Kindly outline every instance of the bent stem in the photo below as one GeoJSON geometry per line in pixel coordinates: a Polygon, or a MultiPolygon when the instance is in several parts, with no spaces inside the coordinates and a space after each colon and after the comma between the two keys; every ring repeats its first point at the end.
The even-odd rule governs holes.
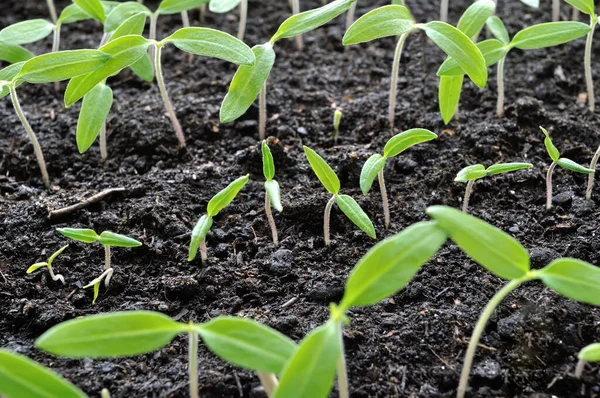
{"type": "Polygon", "coordinates": [[[185,147],[185,140],[183,132],[180,124],[178,120],[174,109],[167,92],[162,72],[161,58],[162,46],[157,45],[155,49],[155,65],[156,77],[160,92],[164,103],[176,133],[180,148],[185,147]]]}
{"type": "Polygon", "coordinates": [[[579,360],[576,367],[574,375],[577,379],[581,378],[584,368],[587,362],[585,360],[581,359],[579,359],[579,360]]]}
{"type": "Polygon", "coordinates": [[[238,30],[238,36],[237,34],[238,39],[243,41],[244,39],[245,34],[247,17],[248,9],[248,0],[241,0],[240,5],[240,16],[238,30]]]}
{"type": "Polygon", "coordinates": [[[470,197],[475,180],[469,180],[467,184],[467,185],[463,202],[462,210],[464,213],[468,213],[468,209],[470,197]]]}
{"type": "Polygon", "coordinates": [[[52,279],[54,281],[60,280],[64,286],[65,283],[65,280],[63,276],[60,274],[54,274],[54,272],[51,264],[48,264],[47,268],[52,279]]]}
{"type": "MultiPolygon", "coordinates": [[[[594,183],[595,172],[588,175],[588,183],[586,193],[586,200],[590,200],[594,183]]],[[[598,160],[600,157],[600,146],[599,146],[590,164],[590,169],[595,170],[598,160]]]]}
{"type": "Polygon", "coordinates": [[[201,242],[199,246],[200,247],[201,257],[202,264],[206,264],[208,259],[207,254],[207,249],[205,240],[201,242]]]}
{"type": "Polygon", "coordinates": [[[279,384],[278,380],[275,374],[261,371],[257,371],[257,375],[260,381],[263,386],[268,397],[272,397],[279,384]]]}
{"type": "Polygon", "coordinates": [[[267,219],[271,229],[273,242],[275,247],[278,247],[278,235],[275,222],[272,214],[269,194],[267,193],[266,192],[265,199],[265,211],[267,219]]]}
{"type": "Polygon", "coordinates": [[[346,32],[354,22],[356,8],[357,2],[353,2],[351,6],[347,12],[346,17],[346,32]]]}
{"type": "Polygon", "coordinates": [[[441,0],[440,11],[440,21],[445,22],[447,22],[448,16],[448,0],[441,0]]]}
{"type": "Polygon", "coordinates": [[[325,244],[328,248],[330,245],[330,226],[329,228],[330,222],[330,217],[331,209],[336,199],[336,195],[333,195],[331,199],[328,202],[325,208],[324,217],[324,236],[325,244]]]}
{"type": "Polygon", "coordinates": [[[102,163],[105,163],[107,159],[108,155],[107,148],[107,138],[106,121],[104,121],[101,128],[100,133],[100,139],[99,137],[100,143],[101,159],[102,163]]]}
{"type": "Polygon", "coordinates": [[[395,111],[396,100],[397,90],[397,85],[399,68],[399,64],[401,57],[404,44],[409,32],[408,32],[401,35],[398,41],[396,46],[392,70],[390,87],[389,98],[389,106],[388,119],[393,132],[394,127],[395,111]]]}
{"type": "Polygon", "coordinates": [[[55,25],[56,23],[58,18],[56,8],[53,0],[47,0],[47,6],[48,6],[51,17],[52,20],[55,25]]]}
{"type": "Polygon", "coordinates": [[[497,88],[498,92],[497,105],[497,118],[503,118],[504,114],[504,66],[505,58],[502,58],[497,64],[497,88]]]}
{"type": "Polygon", "coordinates": [[[261,141],[265,139],[266,129],[266,120],[267,116],[266,101],[266,93],[267,85],[266,87],[266,80],[260,91],[259,98],[259,137],[261,141]]]}
{"type": "MultiPolygon", "coordinates": [[[[553,171],[556,166],[556,162],[552,162],[552,163],[547,172],[546,181],[546,189],[547,193],[546,210],[547,210],[551,209],[552,205],[552,177],[553,171]]],[[[593,172],[591,175],[593,176],[593,172]]]]}
{"type": "Polygon", "coordinates": [[[383,172],[382,169],[378,174],[378,179],[380,187],[381,194],[383,206],[385,225],[386,229],[389,229],[391,223],[390,218],[389,204],[388,199],[383,172]]]}
{"type": "Polygon", "coordinates": [[[597,16],[592,14],[590,24],[591,29],[588,34],[586,43],[585,52],[585,58],[584,62],[585,66],[585,74],[586,84],[588,96],[588,100],[589,110],[593,112],[595,109],[595,103],[594,88],[592,76],[591,61],[592,46],[593,38],[594,31],[597,23],[597,16]]]}
{"type": "MultiPolygon", "coordinates": [[[[304,46],[303,37],[302,35],[298,35],[295,37],[297,46],[299,52],[303,52],[304,46]]],[[[299,0],[291,0],[292,12],[295,15],[300,13],[300,9],[299,0]]]]}
{"type": "Polygon", "coordinates": [[[197,359],[198,355],[198,335],[197,331],[193,328],[193,324],[190,320],[189,343],[189,367],[188,371],[189,377],[189,382],[190,398],[199,398],[198,389],[198,363],[197,359]]]}
{"type": "Polygon", "coordinates": [[[554,22],[558,22],[560,17],[560,4],[559,0],[552,0],[552,21],[554,22]]]}
{"type": "Polygon", "coordinates": [[[343,325],[341,321],[338,327],[339,333],[340,355],[337,366],[338,387],[339,393],[339,398],[350,398],[349,391],[348,380],[346,363],[344,346],[343,337],[343,325]]]}
{"type": "Polygon", "coordinates": [[[20,105],[17,94],[15,86],[9,86],[10,93],[12,102],[15,110],[33,145],[34,150],[41,173],[44,184],[47,189],[51,188],[50,187],[50,181],[41,147],[34,132],[29,123],[20,105]]]}

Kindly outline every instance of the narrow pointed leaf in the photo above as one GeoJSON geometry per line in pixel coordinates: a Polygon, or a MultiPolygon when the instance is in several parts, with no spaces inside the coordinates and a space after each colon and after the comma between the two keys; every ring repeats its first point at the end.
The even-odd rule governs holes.
{"type": "Polygon", "coordinates": [[[82,10],[93,18],[103,23],[106,19],[105,10],[100,0],[72,0],[74,4],[80,7],[82,10]]]}
{"type": "Polygon", "coordinates": [[[47,264],[52,265],[53,261],[67,248],[68,248],[69,245],[67,244],[62,247],[54,253],[51,256],[47,261],[47,264]]]}
{"type": "Polygon", "coordinates": [[[558,150],[554,145],[551,140],[551,139],[547,130],[540,126],[540,128],[544,134],[545,138],[544,143],[548,153],[551,158],[554,162],[558,161],[560,157],[560,154],[558,150]]]}
{"type": "Polygon", "coordinates": [[[518,48],[523,50],[532,49],[537,49],[555,46],[585,36],[591,29],[589,25],[580,22],[568,21],[561,21],[559,22],[551,22],[535,25],[522,30],[516,34],[510,44],[510,47],[518,48]]]}
{"type": "Polygon", "coordinates": [[[468,166],[458,172],[454,180],[456,182],[467,182],[473,180],[479,179],[485,177],[487,174],[486,170],[484,166],[480,164],[468,166]]]}
{"type": "Polygon", "coordinates": [[[104,31],[107,33],[113,32],[120,26],[128,19],[134,15],[142,13],[148,16],[152,13],[147,7],[142,4],[138,2],[132,1],[127,1],[127,2],[120,4],[114,8],[112,10],[107,16],[104,25],[104,31]]]}
{"type": "Polygon", "coordinates": [[[209,4],[209,10],[214,13],[226,13],[232,10],[240,4],[241,0],[211,0],[209,4]]]}
{"type": "Polygon", "coordinates": [[[391,138],[386,144],[384,148],[384,157],[388,158],[397,156],[398,155],[405,150],[417,144],[429,141],[437,138],[437,135],[429,130],[420,128],[415,128],[400,133],[391,138]]]}
{"type": "Polygon", "coordinates": [[[244,187],[249,180],[249,175],[246,175],[237,179],[231,183],[224,189],[217,194],[210,200],[208,204],[207,209],[208,216],[213,217],[217,215],[221,210],[233,201],[238,194],[240,190],[244,187]]]}
{"type": "Polygon", "coordinates": [[[440,79],[438,96],[440,111],[445,124],[448,124],[454,116],[459,103],[464,79],[464,74],[462,74],[455,76],[440,76],[440,79]]]}
{"type": "Polygon", "coordinates": [[[91,16],[80,8],[77,4],[71,4],[64,8],[60,15],[58,19],[57,24],[61,25],[73,23],[93,18],[91,16]]]}
{"type": "MultiPolygon", "coordinates": [[[[477,43],[477,45],[485,59],[486,67],[496,64],[498,61],[506,56],[507,52],[506,46],[496,39],[490,39],[477,43]]],[[[451,58],[447,58],[440,67],[437,72],[437,76],[462,76],[465,74],[461,67],[451,58]]]]}
{"type": "Polygon", "coordinates": [[[109,42],[113,41],[121,37],[129,35],[140,35],[143,33],[147,17],[146,14],[140,12],[140,13],[135,14],[127,19],[120,25],[114,31],[110,37],[109,42]]]}
{"type": "Polygon", "coordinates": [[[464,33],[468,37],[472,38],[478,36],[486,21],[494,13],[496,6],[495,2],[492,0],[479,0],[470,5],[461,17],[457,25],[457,29],[464,33]]]}
{"type": "Polygon", "coordinates": [[[376,239],[376,233],[373,225],[370,219],[357,202],[351,197],[347,195],[340,195],[336,197],[336,202],[338,206],[349,219],[371,238],[376,239]]]}
{"type": "Polygon", "coordinates": [[[305,146],[304,147],[304,151],[308,161],[313,171],[327,191],[335,195],[340,191],[340,183],[339,179],[333,170],[321,156],[311,149],[305,146]]]}
{"type": "Polygon", "coordinates": [[[263,164],[263,173],[267,181],[272,180],[275,175],[275,168],[272,154],[266,140],[263,140],[261,144],[261,148],[263,164]]]}
{"type": "Polygon", "coordinates": [[[142,243],[134,239],[127,236],[115,233],[109,231],[105,231],[100,234],[99,242],[103,245],[117,247],[138,247],[142,245],[142,243]]]}
{"type": "Polygon", "coordinates": [[[600,305],[600,268],[580,260],[569,258],[559,258],[548,265],[537,274],[543,283],[551,289],[562,295],[577,301],[594,305],[600,305]]]}
{"type": "Polygon", "coordinates": [[[489,29],[496,39],[497,39],[505,45],[508,45],[510,42],[510,38],[507,30],[504,24],[501,19],[496,16],[492,16],[487,20],[486,24],[489,29]]]}
{"type": "Polygon", "coordinates": [[[558,165],[566,169],[576,172],[586,174],[591,174],[595,172],[593,169],[590,169],[575,162],[574,161],[567,158],[559,158],[556,162],[558,165]]]}
{"type": "Polygon", "coordinates": [[[163,14],[174,14],[179,13],[183,11],[190,10],[198,7],[209,2],[209,0],[162,0],[156,13],[163,14]]]}
{"type": "Polygon", "coordinates": [[[198,221],[195,226],[192,232],[192,236],[189,249],[188,260],[189,262],[192,261],[196,258],[197,253],[200,243],[204,242],[207,234],[211,227],[213,223],[213,219],[207,215],[203,215],[198,221]]]}
{"type": "Polygon", "coordinates": [[[372,154],[365,163],[361,171],[360,180],[360,187],[363,194],[366,195],[370,190],[374,181],[378,174],[380,172],[384,169],[387,159],[382,156],[378,154],[372,154]]]}
{"type": "Polygon", "coordinates": [[[594,0],[565,0],[566,2],[582,12],[588,15],[594,15],[595,13],[594,0]]]}
{"type": "Polygon", "coordinates": [[[380,38],[391,36],[399,36],[408,32],[414,28],[413,20],[412,16],[407,8],[399,5],[387,5],[371,11],[356,20],[345,33],[343,39],[343,45],[350,45],[371,41],[380,38]]]}
{"type": "Polygon", "coordinates": [[[593,343],[583,348],[578,354],[578,358],[587,362],[596,362],[600,361],[600,343],[593,343]]]}
{"type": "Polygon", "coordinates": [[[36,42],[46,37],[51,34],[54,28],[54,24],[43,19],[34,19],[17,23],[0,30],[0,42],[18,45],[36,42]]]}
{"type": "Polygon", "coordinates": [[[95,242],[101,238],[94,230],[90,229],[68,228],[58,228],[57,231],[63,235],[72,239],[86,243],[91,243],[95,242]]]}
{"type": "Polygon", "coordinates": [[[265,182],[265,189],[268,194],[271,205],[279,212],[284,211],[281,203],[280,192],[280,186],[276,180],[270,180],[265,182]]]}
{"type": "Polygon", "coordinates": [[[12,64],[21,62],[29,60],[35,56],[32,52],[18,45],[16,45],[0,42],[0,61],[5,61],[12,64]]]}
{"type": "Polygon", "coordinates": [[[105,122],[113,102],[113,94],[111,88],[105,85],[100,82],[96,87],[89,92],[84,97],[77,124],[76,139],[79,152],[83,153],[88,150],[95,140],[105,122]]]}
{"type": "Polygon", "coordinates": [[[493,165],[487,168],[486,171],[488,175],[495,175],[519,170],[532,168],[534,166],[530,163],[505,163],[503,164],[499,164],[493,165]]]}
{"type": "Polygon", "coordinates": [[[36,263],[32,265],[27,269],[26,273],[29,274],[43,267],[48,267],[48,263],[46,262],[39,262],[41,263],[36,263]]]}
{"type": "Polygon", "coordinates": [[[110,56],[98,50],[74,50],[70,51],[62,51],[44,54],[31,59],[24,64],[17,78],[30,83],[44,83],[61,81],[89,73],[103,67],[110,60],[110,56]]]}

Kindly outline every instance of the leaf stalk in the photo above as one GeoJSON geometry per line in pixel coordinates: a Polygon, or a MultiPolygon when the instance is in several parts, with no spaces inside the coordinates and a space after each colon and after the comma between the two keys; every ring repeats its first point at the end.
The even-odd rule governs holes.
{"type": "Polygon", "coordinates": [[[168,94],[164,81],[162,70],[161,59],[162,45],[158,44],[155,47],[155,71],[156,77],[160,92],[162,98],[167,111],[174,127],[179,144],[180,149],[181,148],[185,147],[185,138],[180,124],[177,118],[175,111],[168,94]]]}
{"type": "Polygon", "coordinates": [[[394,129],[395,111],[397,91],[397,85],[399,69],[399,65],[402,54],[403,47],[406,40],[410,32],[408,32],[401,35],[398,41],[396,46],[392,70],[389,97],[389,106],[388,119],[391,127],[392,133],[394,129]]]}

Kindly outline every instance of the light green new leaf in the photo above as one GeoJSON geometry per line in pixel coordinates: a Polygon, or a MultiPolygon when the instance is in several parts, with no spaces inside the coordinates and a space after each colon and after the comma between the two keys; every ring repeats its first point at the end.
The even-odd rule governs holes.
{"type": "Polygon", "coordinates": [[[57,25],[61,25],[73,23],[93,18],[84,11],[76,4],[71,4],[64,8],[59,17],[57,21],[57,25]]]}
{"type": "Polygon", "coordinates": [[[464,79],[464,75],[461,69],[461,74],[456,76],[440,76],[438,96],[440,111],[445,124],[448,124],[454,116],[459,103],[464,79]]]}
{"type": "Polygon", "coordinates": [[[226,13],[230,11],[236,7],[240,4],[241,0],[210,0],[209,6],[209,10],[214,13],[226,13]]]}
{"type": "Polygon", "coordinates": [[[532,168],[534,166],[530,163],[506,163],[502,164],[496,164],[491,166],[486,169],[487,175],[495,175],[519,170],[532,168]]]}
{"type": "Polygon", "coordinates": [[[146,14],[140,12],[140,13],[135,14],[127,19],[120,25],[114,31],[110,37],[109,42],[113,41],[121,37],[129,35],[140,35],[143,33],[147,17],[146,14]]]}
{"type": "Polygon", "coordinates": [[[376,233],[373,225],[367,214],[362,209],[358,203],[351,197],[347,195],[340,195],[336,197],[336,202],[338,206],[349,219],[371,238],[376,239],[376,233]]]}
{"type": "Polygon", "coordinates": [[[275,60],[275,53],[270,43],[255,46],[251,49],[255,56],[256,62],[252,65],[241,65],[236,72],[230,85],[229,90],[224,99],[220,111],[220,122],[225,123],[232,122],[244,114],[253,103],[259,94],[268,77],[275,60]]]}
{"type": "Polygon", "coordinates": [[[335,195],[338,194],[341,185],[339,179],[333,170],[321,156],[307,146],[304,146],[304,151],[312,169],[327,191],[335,195]]]}
{"type": "Polygon", "coordinates": [[[484,166],[480,164],[468,166],[458,172],[454,180],[456,182],[467,182],[473,180],[479,179],[485,177],[487,174],[486,170],[484,166]]]}
{"type": "Polygon", "coordinates": [[[290,38],[313,30],[323,25],[332,20],[349,9],[356,0],[335,0],[321,7],[294,15],[285,20],[280,26],[275,34],[270,41],[272,43],[282,38],[290,38]]]}
{"type": "Polygon", "coordinates": [[[486,22],[487,27],[488,27],[493,35],[497,39],[505,45],[507,45],[510,43],[510,39],[509,34],[504,24],[501,19],[496,16],[491,16],[486,22]]]}
{"type": "Polygon", "coordinates": [[[99,21],[104,23],[106,19],[105,10],[100,0],[72,0],[74,4],[80,7],[82,10],[93,18],[99,21]]]}
{"type": "Polygon", "coordinates": [[[193,261],[196,257],[198,249],[201,243],[205,241],[207,234],[211,227],[213,223],[213,219],[207,215],[203,215],[198,221],[195,226],[193,230],[189,249],[188,258],[189,262],[193,261]]]}
{"type": "Polygon", "coordinates": [[[559,45],[584,36],[591,30],[590,26],[581,22],[567,21],[562,21],[558,22],[552,22],[535,25],[522,30],[515,35],[508,47],[517,48],[524,50],[544,48],[559,45]]]}
{"type": "MultiPolygon", "coordinates": [[[[494,65],[501,59],[505,57],[508,51],[505,45],[497,39],[490,39],[477,43],[477,46],[484,57],[487,67],[494,65]]],[[[464,72],[456,62],[451,58],[447,58],[440,67],[437,72],[437,76],[463,76],[464,72]]]]}
{"type": "Polygon", "coordinates": [[[102,245],[118,247],[138,247],[142,245],[142,243],[134,239],[127,236],[115,233],[109,231],[105,231],[100,234],[99,241],[102,245]]]}
{"type": "Polygon", "coordinates": [[[219,317],[211,321],[197,326],[197,330],[207,347],[218,356],[226,361],[250,370],[273,373],[277,374],[281,373],[285,365],[295,352],[297,345],[290,339],[277,331],[250,319],[235,317],[219,317]]]}
{"type": "Polygon", "coordinates": [[[255,60],[254,54],[250,48],[240,40],[226,33],[214,29],[194,27],[180,29],[170,36],[164,39],[161,43],[171,43],[181,50],[194,54],[204,56],[208,56],[228,61],[236,64],[249,65],[254,64],[255,60]]]}
{"type": "Polygon", "coordinates": [[[263,140],[261,144],[261,148],[263,164],[263,173],[267,181],[272,180],[275,174],[275,168],[272,154],[266,140],[263,140]]]}
{"type": "Polygon", "coordinates": [[[472,38],[478,36],[486,21],[489,17],[493,15],[497,4],[492,0],[478,0],[468,7],[461,17],[457,25],[457,29],[464,33],[468,37],[472,38]]]}
{"type": "Polygon", "coordinates": [[[54,253],[48,258],[47,263],[50,265],[52,265],[53,261],[67,248],[68,248],[69,245],[68,244],[62,247],[54,253]]]}
{"type": "Polygon", "coordinates": [[[544,143],[548,153],[551,158],[554,162],[558,161],[560,157],[560,154],[558,150],[554,145],[552,142],[548,132],[546,129],[540,126],[540,128],[544,134],[545,138],[544,143]]]}
{"type": "Polygon", "coordinates": [[[249,175],[247,175],[237,179],[231,183],[224,189],[215,195],[209,202],[207,208],[207,212],[209,217],[214,217],[225,207],[233,201],[238,194],[240,190],[244,187],[249,180],[249,175]]]}
{"type": "Polygon", "coordinates": [[[204,4],[208,3],[210,0],[162,0],[157,10],[157,14],[175,14],[184,11],[199,7],[204,4]]]}
{"type": "Polygon", "coordinates": [[[47,331],[35,341],[35,347],[55,355],[72,358],[105,358],[130,356],[142,354],[159,349],[171,342],[174,337],[180,333],[188,331],[189,327],[174,321],[169,317],[160,313],[148,311],[128,311],[88,316],[67,321],[53,327],[47,331]]]}
{"type": "Polygon", "coordinates": [[[8,398],[13,397],[49,397],[72,398],[82,398],[87,397],[87,395],[56,373],[48,369],[24,356],[16,354],[4,349],[0,349],[0,394],[8,398]]]}
{"type": "Polygon", "coordinates": [[[77,124],[76,139],[78,149],[80,153],[86,152],[94,142],[107,118],[113,102],[113,94],[112,89],[104,84],[100,83],[89,92],[84,97],[77,124]]]}
{"type": "Polygon", "coordinates": [[[54,26],[52,23],[43,19],[35,19],[17,23],[0,30],[0,41],[6,43],[17,45],[32,43],[42,39],[52,33],[54,26]]]}
{"type": "Polygon", "coordinates": [[[353,23],[343,36],[343,45],[349,45],[361,43],[384,37],[393,36],[399,36],[408,32],[414,28],[413,20],[412,16],[407,8],[399,5],[387,5],[371,11],[361,17],[353,23]]]}
{"type": "Polygon", "coordinates": [[[5,61],[9,63],[17,63],[29,60],[35,56],[32,52],[18,45],[9,44],[0,42],[0,61],[5,61]]]}
{"type": "Polygon", "coordinates": [[[114,8],[112,10],[107,16],[104,25],[104,32],[109,33],[114,31],[120,26],[128,19],[134,15],[139,13],[143,13],[144,15],[148,16],[152,13],[147,7],[142,4],[138,2],[132,1],[127,1],[127,2],[120,4],[114,8]]]}
{"type": "Polygon", "coordinates": [[[98,50],[73,50],[69,51],[62,51],[44,54],[35,57],[26,62],[15,79],[19,79],[31,83],[45,83],[61,81],[89,73],[105,66],[110,59],[110,55],[104,53],[98,50]]]}
{"type": "Polygon", "coordinates": [[[577,9],[584,13],[588,15],[594,15],[595,13],[594,0],[564,0],[568,3],[577,9]]]}
{"type": "Polygon", "coordinates": [[[416,128],[414,129],[410,129],[393,136],[386,144],[384,148],[384,157],[388,158],[397,156],[405,150],[417,144],[429,141],[437,138],[437,135],[429,130],[420,128],[416,128]]]}
{"type": "Polygon", "coordinates": [[[30,274],[39,269],[43,267],[47,267],[49,263],[45,262],[38,262],[40,263],[35,263],[28,268],[26,272],[28,274],[30,274]]]}
{"type": "Polygon", "coordinates": [[[600,305],[600,268],[580,260],[569,258],[558,258],[537,273],[537,275],[546,286],[562,295],[577,301],[594,305],[600,305]]]}
{"type": "Polygon", "coordinates": [[[98,241],[100,237],[94,230],[90,229],[68,228],[57,228],[57,231],[63,235],[72,239],[86,243],[92,243],[98,241]]]}
{"type": "Polygon", "coordinates": [[[269,197],[270,202],[273,207],[279,212],[284,211],[281,203],[280,192],[280,186],[276,180],[269,180],[265,182],[265,189],[269,197]]]}
{"type": "Polygon", "coordinates": [[[357,264],[352,271],[346,284],[344,296],[340,305],[341,311],[347,311],[353,307],[374,305],[382,300],[391,296],[404,288],[420,268],[424,264],[436,253],[446,240],[446,233],[434,222],[421,222],[412,225],[398,234],[384,240],[369,250],[357,264]]]}
{"type": "MultiPolygon", "coordinates": [[[[10,92],[8,85],[8,82],[12,81],[14,77],[18,75],[23,66],[25,62],[20,62],[8,66],[0,70],[0,81],[3,81],[7,83],[6,85],[0,84],[0,99],[8,95],[10,92]]],[[[21,84],[21,82],[17,82],[17,86],[21,84]]]]}
{"type": "Polygon", "coordinates": [[[593,169],[590,169],[575,162],[574,161],[567,158],[559,158],[556,162],[558,165],[566,169],[576,172],[586,174],[591,174],[595,172],[593,169]]]}
{"type": "Polygon", "coordinates": [[[330,320],[326,324],[314,329],[305,337],[292,357],[287,363],[280,378],[280,383],[274,394],[273,398],[312,398],[327,397],[331,391],[341,350],[339,335],[340,325],[330,320]]]}
{"type": "Polygon", "coordinates": [[[425,211],[429,216],[436,220],[449,236],[461,249],[478,263],[492,273],[504,279],[510,280],[522,277],[530,270],[530,263],[528,253],[521,244],[509,235],[497,228],[477,218],[450,207],[444,206],[431,206],[425,211]]]}
{"type": "Polygon", "coordinates": [[[360,187],[363,194],[366,195],[370,190],[374,181],[378,174],[380,172],[384,169],[387,159],[379,154],[372,154],[365,163],[361,171],[360,178],[360,187]]]}
{"type": "Polygon", "coordinates": [[[583,348],[578,354],[578,358],[587,362],[596,362],[600,361],[600,343],[593,343],[583,348]]]}

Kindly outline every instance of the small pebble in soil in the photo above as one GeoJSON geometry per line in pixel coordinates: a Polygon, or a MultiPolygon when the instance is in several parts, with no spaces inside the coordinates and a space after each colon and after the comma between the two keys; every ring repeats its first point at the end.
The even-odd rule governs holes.
{"type": "Polygon", "coordinates": [[[291,250],[285,249],[279,249],[270,256],[271,263],[270,264],[269,270],[274,273],[279,275],[283,275],[291,272],[293,265],[293,254],[291,250]]]}
{"type": "Polygon", "coordinates": [[[574,195],[574,191],[567,191],[559,193],[552,198],[553,204],[556,205],[564,206],[569,204],[572,200],[574,195]]]}
{"type": "Polygon", "coordinates": [[[487,379],[492,380],[498,378],[502,375],[502,371],[499,363],[491,359],[485,359],[484,361],[477,364],[474,368],[472,373],[474,377],[478,377],[487,379]]]}
{"type": "Polygon", "coordinates": [[[550,248],[542,247],[534,247],[530,252],[530,259],[532,266],[537,267],[542,267],[548,264],[552,261],[560,256],[558,252],[550,248]]]}
{"type": "Polygon", "coordinates": [[[328,302],[336,301],[336,302],[342,298],[343,288],[339,286],[333,286],[330,284],[326,284],[322,282],[316,282],[308,294],[308,296],[311,300],[319,302],[328,302]]]}
{"type": "Polygon", "coordinates": [[[299,323],[298,317],[291,315],[283,316],[275,318],[269,321],[268,325],[273,328],[283,333],[288,335],[292,334],[293,330],[299,323]]]}

